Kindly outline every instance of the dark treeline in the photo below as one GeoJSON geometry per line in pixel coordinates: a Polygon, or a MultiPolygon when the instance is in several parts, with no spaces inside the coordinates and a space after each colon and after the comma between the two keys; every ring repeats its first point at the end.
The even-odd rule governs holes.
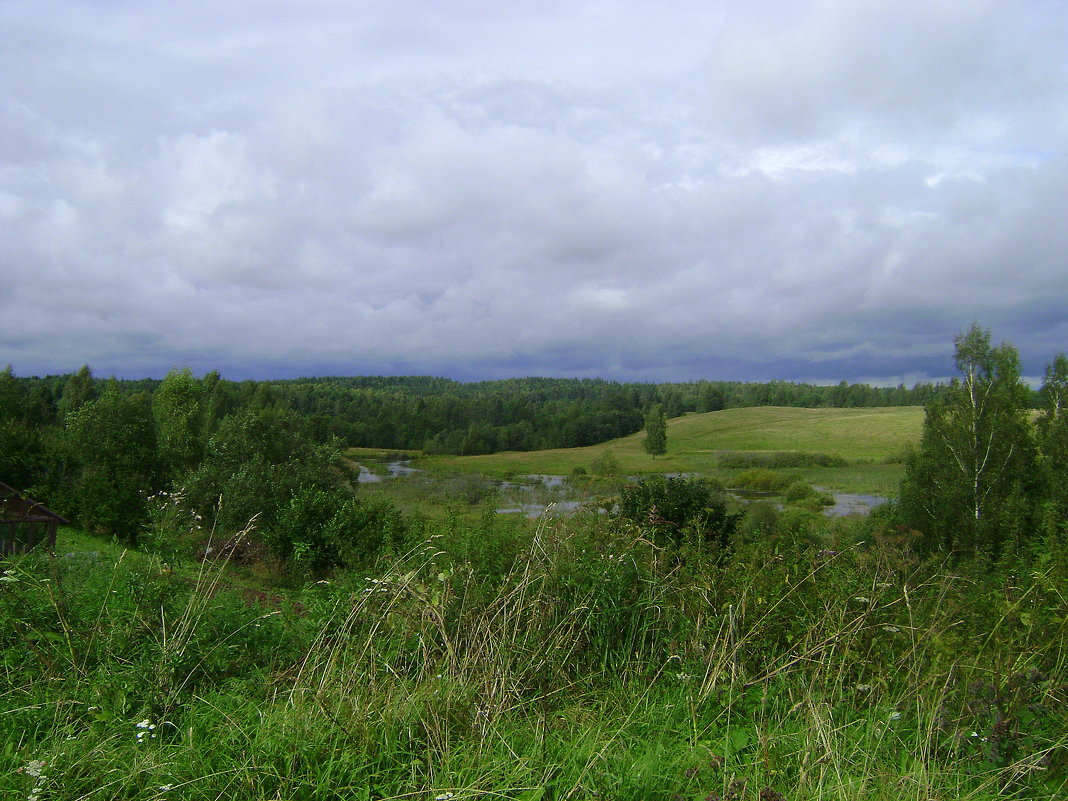
{"type": "Polygon", "coordinates": [[[658,403],[668,417],[730,408],[767,405],[817,407],[923,405],[939,393],[937,385],[887,388],[845,384],[822,386],[776,382],[766,384],[706,381],[668,384],[620,383],[589,379],[522,378],[464,384],[437,378],[335,378],[268,382],[274,396],[307,418],[314,437],[335,436],[349,444],[465,455],[587,446],[639,431],[649,408],[658,403]]]}
{"type": "MultiPolygon", "coordinates": [[[[200,380],[204,388],[205,424],[210,432],[224,417],[246,408],[287,410],[297,414],[305,434],[320,444],[336,438],[348,446],[422,450],[429,454],[477,455],[509,450],[519,451],[588,446],[640,431],[647,409],[658,403],[666,416],[752,406],[847,407],[925,405],[942,391],[938,384],[886,387],[842,383],[826,386],[776,381],[765,383],[705,381],[659,384],[614,382],[592,379],[527,378],[467,383],[432,377],[340,377],[231,382],[212,372],[200,380]]],[[[22,398],[22,416],[44,425],[61,419],[66,409],[80,404],[80,393],[100,394],[108,383],[123,393],[155,393],[160,380],[99,380],[86,370],[81,376],[15,377],[8,371],[5,379],[22,398]]]]}

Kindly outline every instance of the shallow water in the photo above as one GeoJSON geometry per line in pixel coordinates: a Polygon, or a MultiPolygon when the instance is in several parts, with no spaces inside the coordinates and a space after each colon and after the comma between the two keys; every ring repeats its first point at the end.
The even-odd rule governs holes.
{"type": "MultiPolygon", "coordinates": [[[[523,514],[531,519],[543,516],[556,517],[572,513],[580,507],[583,502],[574,498],[575,493],[566,476],[550,474],[529,474],[510,481],[506,480],[495,482],[501,494],[501,504],[496,511],[502,514],[523,514]]],[[[886,502],[886,498],[870,494],[833,492],[817,485],[816,490],[833,495],[835,504],[823,508],[823,514],[831,518],[854,514],[867,514],[872,509],[886,502]]],[[[358,483],[377,483],[385,480],[405,477],[420,472],[406,461],[395,461],[385,464],[388,474],[377,473],[360,464],[358,483]]],[[[739,501],[746,502],[760,500],[772,501],[780,509],[783,505],[773,500],[779,495],[775,492],[732,489],[727,492],[739,501]]]]}
{"type": "Polygon", "coordinates": [[[835,499],[835,504],[824,508],[824,514],[829,517],[838,517],[853,514],[866,514],[876,507],[887,502],[888,498],[865,494],[831,493],[835,499]]]}
{"type": "Polygon", "coordinates": [[[579,508],[582,502],[565,500],[552,502],[548,504],[532,503],[522,503],[517,505],[497,508],[496,512],[500,514],[521,514],[532,519],[543,517],[555,518],[571,514],[579,508]]]}
{"type": "Polygon", "coordinates": [[[385,466],[389,475],[384,475],[374,472],[362,464],[358,465],[359,469],[358,483],[377,483],[389,478],[396,478],[409,475],[420,472],[418,469],[411,467],[409,463],[404,461],[388,462],[385,466]]]}
{"type": "MultiPolygon", "coordinates": [[[[867,514],[874,508],[886,502],[887,498],[870,494],[848,493],[835,492],[824,487],[814,486],[817,491],[831,495],[834,499],[835,504],[823,507],[822,512],[826,517],[840,517],[852,514],[867,514]]],[[[763,500],[771,502],[778,509],[784,509],[785,505],[776,499],[781,496],[777,492],[734,489],[730,489],[727,494],[744,503],[763,500]]]]}

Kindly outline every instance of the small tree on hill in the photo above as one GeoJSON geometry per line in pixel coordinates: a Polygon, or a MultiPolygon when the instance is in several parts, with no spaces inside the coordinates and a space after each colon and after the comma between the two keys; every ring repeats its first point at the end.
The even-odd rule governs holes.
{"type": "Polygon", "coordinates": [[[654,458],[659,455],[664,455],[667,451],[667,427],[665,414],[659,404],[654,404],[650,409],[645,419],[645,426],[646,436],[644,442],[644,449],[654,458]]]}

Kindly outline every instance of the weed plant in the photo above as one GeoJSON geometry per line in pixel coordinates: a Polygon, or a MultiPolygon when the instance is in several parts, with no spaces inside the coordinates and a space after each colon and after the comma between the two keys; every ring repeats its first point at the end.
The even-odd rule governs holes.
{"type": "Polygon", "coordinates": [[[0,797],[30,799],[472,799],[648,801],[652,799],[775,801],[779,799],[1051,799],[1068,793],[1068,673],[1066,669],[1068,548],[1057,540],[1001,563],[918,561],[905,534],[861,520],[829,521],[812,531],[770,515],[741,525],[727,555],[690,541],[658,544],[641,525],[593,513],[531,524],[484,509],[476,524],[449,515],[414,526],[422,544],[360,573],[340,574],[278,597],[229,588],[225,564],[202,563],[192,575],[169,572],[159,559],[86,552],[62,557],[24,556],[4,563],[0,591],[0,797]]]}

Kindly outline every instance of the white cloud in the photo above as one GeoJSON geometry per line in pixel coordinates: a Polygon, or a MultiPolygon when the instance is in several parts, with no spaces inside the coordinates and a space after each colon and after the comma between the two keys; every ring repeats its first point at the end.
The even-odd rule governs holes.
{"type": "Polygon", "coordinates": [[[0,358],[22,373],[70,370],[87,361],[103,373],[160,374],[177,362],[253,375],[412,370],[468,376],[540,372],[638,378],[898,376],[945,372],[953,332],[977,318],[1039,361],[1068,329],[1068,270],[1064,264],[1068,125],[1064,14],[1042,0],[830,0],[678,4],[669,15],[652,2],[513,4],[288,2],[86,4],[65,0],[0,5],[0,358]]]}

